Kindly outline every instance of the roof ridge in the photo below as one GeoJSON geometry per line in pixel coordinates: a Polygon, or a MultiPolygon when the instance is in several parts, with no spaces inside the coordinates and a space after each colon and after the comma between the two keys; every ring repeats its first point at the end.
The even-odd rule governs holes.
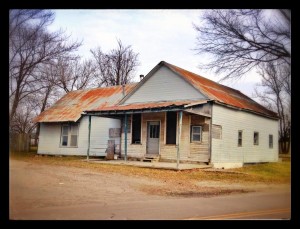
{"type": "MultiPolygon", "coordinates": [[[[196,76],[202,78],[211,82],[219,85],[230,89],[233,90],[234,90],[241,93],[239,90],[233,88],[220,83],[219,83],[207,78],[195,73],[185,69],[169,63],[165,61],[161,61],[162,64],[170,65],[172,68],[172,66],[183,70],[196,76]]],[[[206,87],[208,87],[207,85],[206,87]]]]}
{"type": "MultiPolygon", "coordinates": [[[[67,92],[67,94],[71,92],[80,92],[92,90],[103,89],[108,89],[116,87],[122,87],[122,85],[115,85],[111,86],[103,87],[90,88],[75,90],[67,92]]],[[[127,85],[131,85],[139,83],[137,82],[133,82],[125,84],[125,88],[127,85]]]]}

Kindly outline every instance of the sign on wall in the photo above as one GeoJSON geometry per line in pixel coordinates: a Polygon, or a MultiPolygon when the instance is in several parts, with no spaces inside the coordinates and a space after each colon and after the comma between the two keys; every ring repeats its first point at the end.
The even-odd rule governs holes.
{"type": "Polygon", "coordinates": [[[119,137],[121,136],[121,128],[109,128],[109,136],[110,138],[119,137]]]}

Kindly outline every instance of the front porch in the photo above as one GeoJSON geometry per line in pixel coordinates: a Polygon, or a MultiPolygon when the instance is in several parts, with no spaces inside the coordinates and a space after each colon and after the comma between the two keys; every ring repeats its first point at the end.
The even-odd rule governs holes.
{"type": "Polygon", "coordinates": [[[170,162],[177,161],[177,167],[181,160],[190,163],[209,163],[211,154],[211,104],[204,101],[194,103],[183,101],[175,105],[176,102],[161,103],[117,106],[118,107],[108,108],[96,111],[89,111],[87,115],[104,116],[118,118],[121,120],[120,136],[121,138],[120,145],[116,146],[118,150],[118,156],[123,157],[126,161],[128,157],[135,158],[141,160],[154,155],[158,162],[170,162]]]}

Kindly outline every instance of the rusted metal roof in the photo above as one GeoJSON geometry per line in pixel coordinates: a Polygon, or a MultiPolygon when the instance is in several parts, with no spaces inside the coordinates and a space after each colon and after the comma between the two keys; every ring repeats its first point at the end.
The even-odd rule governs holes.
{"type": "Polygon", "coordinates": [[[239,91],[229,87],[225,86],[203,77],[173,65],[163,61],[159,63],[166,66],[170,69],[183,77],[202,93],[206,95],[210,99],[215,100],[222,104],[229,105],[236,108],[247,110],[274,118],[278,118],[278,115],[274,112],[267,109],[239,91]]]}
{"type": "Polygon", "coordinates": [[[93,109],[88,110],[89,112],[98,111],[120,111],[137,110],[155,108],[164,108],[168,107],[186,105],[196,101],[194,100],[183,100],[179,101],[173,101],[159,102],[155,102],[139,103],[123,105],[119,105],[104,107],[93,109]]]}
{"type": "MultiPolygon", "coordinates": [[[[75,122],[81,117],[81,113],[86,110],[105,107],[114,105],[118,103],[123,97],[123,92],[122,86],[113,86],[111,87],[101,88],[81,90],[73,91],[68,93],[59,100],[52,106],[48,109],[43,112],[38,116],[34,120],[34,122],[65,122],[70,121],[75,122]]],[[[137,83],[125,85],[125,94],[129,93],[136,84],[137,83]]]]}

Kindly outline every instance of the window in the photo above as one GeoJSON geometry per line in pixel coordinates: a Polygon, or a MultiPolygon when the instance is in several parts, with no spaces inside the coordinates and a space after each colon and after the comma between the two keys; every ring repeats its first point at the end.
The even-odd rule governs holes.
{"type": "Polygon", "coordinates": [[[239,130],[238,133],[238,146],[241,147],[242,145],[242,130],[239,130]]]}
{"type": "Polygon", "coordinates": [[[132,117],[132,144],[137,144],[141,143],[141,114],[133,114],[132,117]]]}
{"type": "Polygon", "coordinates": [[[159,132],[160,130],[159,129],[160,125],[151,125],[149,126],[150,128],[149,132],[150,130],[150,138],[159,138],[159,132]]]}
{"type": "Polygon", "coordinates": [[[273,148],[273,135],[269,135],[269,148],[273,148]]]}
{"type": "Polygon", "coordinates": [[[62,141],[61,139],[62,143],[61,142],[62,146],[67,146],[68,144],[68,133],[69,127],[68,125],[64,125],[63,127],[62,125],[62,141]]]}
{"type": "Polygon", "coordinates": [[[201,142],[202,126],[191,126],[191,142],[201,142]]]}
{"type": "Polygon", "coordinates": [[[259,145],[259,133],[258,132],[254,132],[254,145],[259,145]]]}
{"type": "Polygon", "coordinates": [[[217,139],[221,139],[222,137],[222,127],[221,125],[217,125],[213,124],[212,127],[212,138],[217,139]]]}
{"type": "Polygon", "coordinates": [[[77,147],[78,137],[78,124],[64,124],[62,125],[61,140],[61,146],[70,147],[77,147]]]}
{"type": "Polygon", "coordinates": [[[176,140],[177,122],[177,113],[175,112],[167,112],[166,133],[166,144],[176,144],[176,140]]]}

